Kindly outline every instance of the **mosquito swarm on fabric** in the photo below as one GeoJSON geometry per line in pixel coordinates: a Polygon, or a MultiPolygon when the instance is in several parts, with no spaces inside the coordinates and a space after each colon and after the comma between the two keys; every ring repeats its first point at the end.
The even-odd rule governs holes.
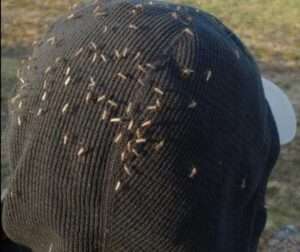
{"type": "Polygon", "coordinates": [[[212,15],[190,6],[160,1],[112,0],[79,5],[52,25],[41,41],[35,42],[32,56],[23,62],[23,66],[18,72],[19,83],[16,96],[10,101],[10,122],[8,142],[10,153],[9,160],[12,171],[2,216],[5,233],[13,240],[32,249],[33,252],[80,252],[84,251],[121,252],[254,252],[266,221],[265,194],[267,179],[277,157],[279,148],[273,118],[263,94],[259,70],[252,56],[236,35],[212,15]]]}

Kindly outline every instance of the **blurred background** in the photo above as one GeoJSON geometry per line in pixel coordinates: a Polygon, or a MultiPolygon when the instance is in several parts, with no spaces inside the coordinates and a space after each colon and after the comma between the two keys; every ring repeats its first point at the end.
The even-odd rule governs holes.
{"type": "MultiPolygon", "coordinates": [[[[300,0],[174,0],[173,2],[189,4],[212,13],[239,35],[255,56],[263,74],[281,86],[288,94],[295,108],[300,122],[300,0]]],[[[78,3],[78,0],[67,0],[63,1],[53,0],[1,0],[2,7],[1,12],[1,63],[1,143],[5,137],[7,116],[7,101],[15,94],[16,72],[21,61],[30,55],[33,41],[38,40],[47,29],[48,25],[58,17],[68,12],[73,5],[78,3]]],[[[286,251],[291,252],[300,250],[300,131],[298,130],[296,141],[282,148],[281,154],[268,185],[268,196],[267,200],[268,214],[267,226],[262,239],[260,251],[286,251]]],[[[1,144],[1,185],[2,189],[6,186],[9,169],[7,162],[7,155],[5,147],[1,144]]]]}

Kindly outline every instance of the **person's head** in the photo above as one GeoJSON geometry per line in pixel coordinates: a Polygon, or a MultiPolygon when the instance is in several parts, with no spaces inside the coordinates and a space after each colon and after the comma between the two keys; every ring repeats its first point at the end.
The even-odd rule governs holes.
{"type": "Polygon", "coordinates": [[[13,170],[8,193],[4,201],[3,221],[5,231],[11,239],[36,251],[103,251],[108,252],[153,251],[254,252],[266,221],[265,196],[267,180],[279,154],[278,131],[263,89],[261,75],[253,58],[238,37],[213,16],[188,6],[157,1],[102,1],[80,6],[54,24],[43,39],[36,45],[31,59],[20,75],[20,86],[17,96],[12,100],[13,112],[10,119],[10,165],[13,170]]]}

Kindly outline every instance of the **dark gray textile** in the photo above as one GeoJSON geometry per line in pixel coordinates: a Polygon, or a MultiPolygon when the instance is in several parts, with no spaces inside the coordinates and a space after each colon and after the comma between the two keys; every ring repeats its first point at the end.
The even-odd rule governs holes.
{"type": "Polygon", "coordinates": [[[191,7],[163,2],[129,1],[96,2],[79,7],[57,21],[35,48],[31,59],[21,72],[18,95],[11,101],[10,133],[9,138],[10,164],[13,169],[2,217],[5,232],[13,240],[30,248],[35,252],[103,251],[108,252],[169,252],[254,252],[266,221],[265,196],[267,180],[279,154],[279,141],[273,118],[264,96],[259,71],[253,58],[237,37],[213,16],[191,7]]]}

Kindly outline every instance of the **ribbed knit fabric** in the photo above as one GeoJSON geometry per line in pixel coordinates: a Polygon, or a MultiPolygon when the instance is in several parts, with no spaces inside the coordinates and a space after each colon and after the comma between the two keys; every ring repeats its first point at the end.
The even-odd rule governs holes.
{"type": "Polygon", "coordinates": [[[18,95],[12,99],[9,136],[10,164],[13,170],[2,215],[4,229],[9,238],[37,252],[79,252],[83,251],[122,252],[254,252],[266,220],[266,210],[264,206],[266,184],[279,152],[278,136],[272,115],[264,96],[259,71],[253,58],[237,37],[216,18],[204,12],[187,6],[157,1],[123,1],[96,2],[78,7],[52,25],[45,37],[36,45],[32,56],[19,74],[18,95]]]}

